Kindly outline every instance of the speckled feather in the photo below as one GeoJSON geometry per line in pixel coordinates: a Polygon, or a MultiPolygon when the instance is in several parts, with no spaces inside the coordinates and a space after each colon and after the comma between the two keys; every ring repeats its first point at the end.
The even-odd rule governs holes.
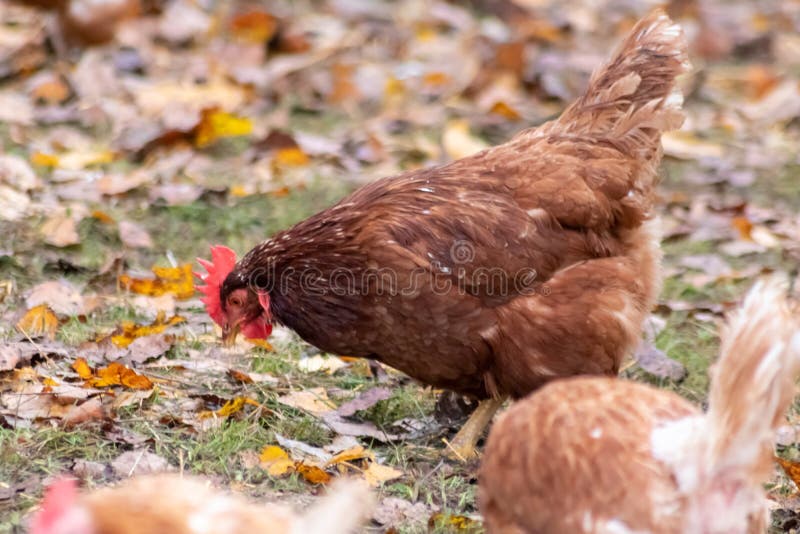
{"type": "Polygon", "coordinates": [[[270,286],[270,315],[311,343],[331,352],[377,359],[431,385],[481,397],[504,394],[521,397],[554,377],[586,373],[613,375],[640,335],[640,327],[658,292],[660,253],[650,210],[662,131],[681,125],[680,102],[673,97],[676,76],[686,69],[685,46],[681,32],[658,10],[637,25],[611,61],[594,75],[586,94],[555,121],[521,133],[507,143],[443,166],[418,170],[370,183],[335,205],[254,248],[238,264],[231,278],[244,284],[257,280],[270,286]],[[404,295],[381,294],[374,277],[361,283],[363,273],[383,269],[395,273],[398,288],[407,288],[416,280],[418,290],[404,295]],[[340,271],[347,270],[357,286],[345,296],[329,290],[340,271]],[[505,291],[497,279],[477,274],[498,269],[511,278],[505,291]],[[533,288],[513,283],[519,273],[536,273],[533,288]],[[303,274],[323,288],[321,294],[301,290],[303,274]],[[432,289],[434,280],[464,289],[443,294],[432,289]],[[453,253],[458,246],[466,247],[467,261],[453,253]]]}

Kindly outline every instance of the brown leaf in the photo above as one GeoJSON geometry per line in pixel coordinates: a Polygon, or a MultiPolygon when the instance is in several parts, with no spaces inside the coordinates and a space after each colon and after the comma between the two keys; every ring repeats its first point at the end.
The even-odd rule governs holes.
{"type": "Polygon", "coordinates": [[[229,22],[229,27],[232,34],[239,39],[254,43],[265,43],[273,37],[278,27],[278,19],[268,12],[259,10],[253,10],[235,15],[229,22]]]}
{"type": "Polygon", "coordinates": [[[62,419],[65,425],[70,426],[77,425],[89,421],[103,419],[105,415],[101,401],[97,396],[79,405],[74,405],[63,415],[62,419]]]}
{"type": "Polygon", "coordinates": [[[121,241],[125,246],[133,248],[153,248],[153,242],[150,234],[142,226],[127,220],[124,220],[119,222],[119,232],[121,241]]]}
{"type": "Polygon", "coordinates": [[[172,469],[167,460],[162,457],[150,452],[146,450],[136,450],[123,453],[114,460],[111,465],[116,475],[120,477],[127,477],[135,475],[142,475],[152,473],[158,473],[168,471],[172,469]]]}
{"type": "Polygon", "coordinates": [[[361,393],[358,397],[343,404],[337,409],[337,413],[342,416],[347,417],[352,415],[359,411],[365,410],[373,406],[379,401],[388,399],[393,394],[388,388],[382,387],[377,387],[369,389],[365,392],[361,393]]]}
{"type": "Polygon", "coordinates": [[[21,358],[21,351],[17,347],[10,345],[0,345],[0,371],[6,371],[14,369],[21,358]]]}
{"type": "Polygon", "coordinates": [[[66,247],[80,243],[80,238],[77,231],[76,221],[71,217],[61,215],[52,217],[45,222],[41,229],[43,235],[46,243],[58,247],[66,247]]]}

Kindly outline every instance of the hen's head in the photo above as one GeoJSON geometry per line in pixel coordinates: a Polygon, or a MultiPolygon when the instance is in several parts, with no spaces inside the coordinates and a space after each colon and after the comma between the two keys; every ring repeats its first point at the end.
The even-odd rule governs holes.
{"type": "Polygon", "coordinates": [[[31,522],[30,534],[90,534],[94,532],[91,516],[86,508],[79,503],[77,484],[75,480],[65,478],[56,481],[47,488],[40,510],[34,516],[31,522]]]}
{"type": "Polygon", "coordinates": [[[206,275],[196,274],[206,285],[196,288],[206,296],[202,299],[209,315],[223,329],[223,342],[232,343],[239,332],[249,339],[266,339],[272,330],[269,306],[269,295],[265,292],[257,292],[251,287],[248,278],[235,270],[236,256],[232,250],[223,246],[211,246],[211,262],[198,258],[198,262],[208,271],[206,275]]]}

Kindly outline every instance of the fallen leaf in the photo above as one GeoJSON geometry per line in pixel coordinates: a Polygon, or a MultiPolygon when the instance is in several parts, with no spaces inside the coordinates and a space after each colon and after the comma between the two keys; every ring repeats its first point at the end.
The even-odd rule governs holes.
{"type": "Polygon", "coordinates": [[[298,147],[294,147],[292,148],[285,148],[279,149],[275,152],[273,161],[276,165],[290,167],[307,165],[310,161],[308,156],[298,147]]]}
{"type": "Polygon", "coordinates": [[[149,325],[140,325],[132,322],[124,321],[111,337],[111,341],[118,347],[124,348],[128,346],[135,340],[142,337],[161,333],[169,327],[181,323],[185,322],[185,318],[176,314],[167,320],[165,312],[159,312],[153,322],[149,325]]]}
{"type": "Polygon", "coordinates": [[[784,459],[778,456],[774,456],[775,461],[779,464],[788,478],[794,483],[796,488],[800,489],[800,462],[792,461],[784,459]]]}
{"type": "Polygon", "coordinates": [[[467,516],[441,513],[435,513],[429,518],[428,525],[431,530],[440,529],[444,528],[449,531],[455,530],[460,531],[473,531],[477,532],[480,528],[480,522],[467,516]]]}
{"type": "Polygon", "coordinates": [[[79,405],[74,405],[63,415],[62,420],[66,426],[72,426],[93,420],[99,420],[105,418],[101,400],[96,397],[86,401],[79,405]]]}
{"type": "Polygon", "coordinates": [[[179,299],[187,299],[193,296],[195,291],[191,268],[191,264],[187,263],[177,267],[152,267],[155,278],[135,278],[125,274],[119,276],[119,283],[128,290],[134,293],[152,296],[159,296],[169,293],[174,294],[179,299]]]}
{"type": "Polygon", "coordinates": [[[16,328],[29,337],[34,337],[45,336],[53,340],[59,324],[58,319],[54,312],[45,304],[42,304],[29,309],[26,313],[16,324],[16,328]]]}
{"type": "Polygon", "coordinates": [[[371,486],[376,487],[388,481],[402,477],[404,473],[389,466],[382,465],[371,461],[369,465],[362,473],[365,479],[371,486]]]}
{"type": "Polygon", "coordinates": [[[275,432],[275,438],[279,445],[290,452],[293,457],[300,455],[304,456],[307,458],[313,458],[317,461],[326,462],[331,459],[331,454],[321,448],[312,446],[301,441],[290,439],[275,432]]]}
{"type": "Polygon", "coordinates": [[[265,43],[273,37],[278,27],[278,19],[266,11],[254,10],[235,15],[229,22],[229,27],[232,34],[239,39],[254,43],[265,43]]]}
{"type": "Polygon", "coordinates": [[[85,302],[79,290],[70,283],[64,280],[44,282],[33,287],[28,293],[25,302],[28,307],[31,308],[44,304],[48,305],[55,313],[70,316],[84,313],[85,302]]]}
{"type": "MultiPolygon", "coordinates": [[[[93,371],[89,368],[90,375],[84,379],[87,385],[94,387],[108,387],[117,385],[121,385],[131,389],[135,389],[148,390],[153,388],[153,383],[145,376],[137,373],[133,370],[117,362],[113,362],[106,367],[93,371]]],[[[73,368],[83,378],[87,373],[88,364],[82,358],[78,358],[73,364],[73,368]]]]}
{"type": "Polygon", "coordinates": [[[172,470],[172,468],[167,460],[162,457],[150,452],[146,450],[135,450],[124,452],[111,463],[111,466],[117,476],[126,478],[135,475],[140,476],[146,474],[166,472],[172,470]]]}
{"type": "Polygon", "coordinates": [[[17,347],[9,345],[2,345],[0,348],[0,371],[6,371],[14,369],[21,358],[21,352],[17,347]]]}
{"type": "Polygon", "coordinates": [[[339,415],[346,417],[353,415],[358,411],[365,410],[373,406],[379,401],[388,399],[393,394],[388,388],[382,387],[374,387],[362,393],[354,399],[343,404],[336,410],[339,415]]]}
{"type": "Polygon", "coordinates": [[[304,372],[313,372],[324,371],[329,374],[333,374],[340,369],[348,366],[347,363],[339,358],[332,356],[324,356],[320,354],[316,354],[316,355],[302,359],[297,362],[297,367],[304,372]]]}
{"type": "Polygon", "coordinates": [[[81,379],[88,380],[92,378],[94,374],[91,368],[85,359],[80,357],[75,360],[71,366],[74,369],[81,379]]]}
{"type": "Polygon", "coordinates": [[[303,463],[295,464],[295,470],[308,482],[312,484],[325,484],[329,483],[332,476],[322,469],[320,467],[303,463]]]}
{"type": "Polygon", "coordinates": [[[322,415],[335,409],[335,405],[330,401],[324,388],[320,387],[306,390],[292,392],[277,399],[281,404],[298,409],[303,410],[315,415],[322,415]]]}
{"type": "Polygon", "coordinates": [[[207,411],[199,413],[199,417],[203,418],[214,417],[214,416],[224,418],[234,414],[238,412],[247,404],[253,405],[257,407],[261,405],[256,401],[247,397],[236,397],[229,400],[219,409],[215,411],[207,411]]]}
{"type": "Polygon", "coordinates": [[[125,246],[133,248],[153,248],[153,242],[150,234],[142,226],[127,220],[124,220],[119,222],[119,233],[121,241],[125,246]]]}
{"type": "Polygon", "coordinates": [[[326,464],[326,466],[333,466],[342,463],[369,458],[372,456],[363,446],[358,445],[349,449],[342,451],[331,458],[326,464]]]}
{"type": "Polygon", "coordinates": [[[202,112],[200,121],[195,132],[195,145],[200,148],[209,146],[220,138],[242,136],[248,135],[252,133],[253,127],[252,123],[249,119],[240,117],[214,109],[209,109],[202,112]]]}
{"type": "Polygon", "coordinates": [[[232,368],[228,370],[229,376],[234,380],[243,384],[249,384],[253,383],[253,379],[246,373],[232,368]]]}
{"type": "Polygon", "coordinates": [[[46,220],[40,229],[46,243],[58,247],[66,247],[80,243],[80,238],[78,234],[76,221],[71,217],[62,215],[58,215],[46,220]]]}
{"type": "Polygon", "coordinates": [[[294,469],[294,461],[291,460],[287,452],[280,447],[273,445],[263,447],[259,457],[262,467],[272,476],[277,477],[282,476],[294,469]]]}

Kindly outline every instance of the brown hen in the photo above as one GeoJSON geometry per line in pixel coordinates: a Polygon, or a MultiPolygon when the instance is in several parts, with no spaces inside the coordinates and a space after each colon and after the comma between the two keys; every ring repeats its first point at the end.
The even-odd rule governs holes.
{"type": "Polygon", "coordinates": [[[511,407],[496,423],[488,439],[480,475],[479,501],[489,534],[553,533],[680,534],[762,533],[766,531],[766,503],[762,485],[770,476],[774,433],[792,399],[800,366],[800,326],[792,319],[781,284],[760,282],[751,290],[741,309],[731,318],[723,335],[720,359],[713,370],[708,413],[704,414],[677,394],[618,379],[583,377],[554,382],[511,407]]]}
{"type": "Polygon", "coordinates": [[[209,311],[230,339],[238,330],[265,331],[264,324],[281,323],[324,351],[377,359],[427,384],[486,400],[455,439],[452,450],[460,457],[472,456],[478,437],[505,396],[522,397],[552,379],[579,374],[616,374],[622,361],[639,339],[641,325],[659,290],[660,252],[651,209],[662,132],[681,126],[681,97],[674,80],[687,66],[683,33],[659,10],[637,23],[609,62],[593,74],[586,93],[553,122],[522,132],[507,143],[446,165],[414,171],[368,184],[335,205],[258,245],[231,269],[233,252],[214,249],[219,261],[209,265],[203,289],[209,311]]]}

